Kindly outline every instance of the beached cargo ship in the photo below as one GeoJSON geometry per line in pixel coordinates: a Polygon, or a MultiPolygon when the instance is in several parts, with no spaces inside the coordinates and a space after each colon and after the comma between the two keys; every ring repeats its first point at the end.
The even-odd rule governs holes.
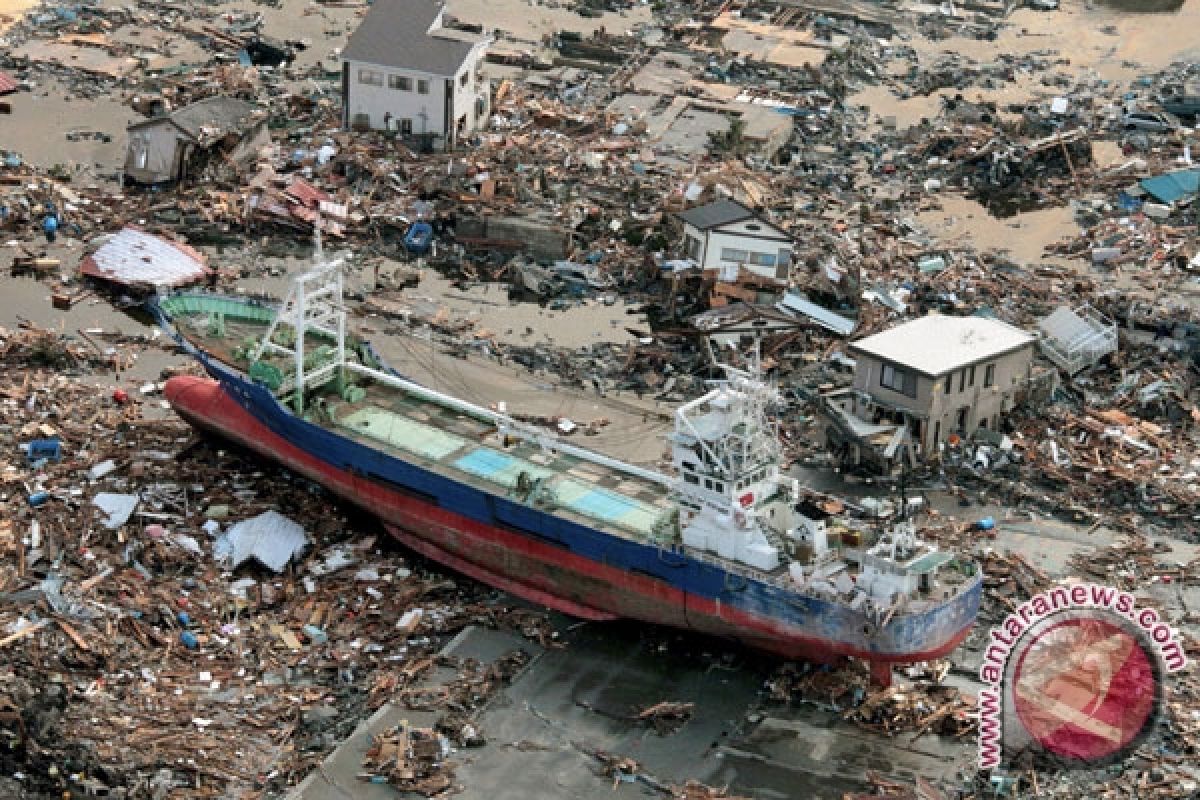
{"type": "Polygon", "coordinates": [[[297,279],[282,306],[203,293],[180,293],[154,301],[154,311],[168,331],[198,359],[212,378],[175,377],[166,384],[167,401],[193,426],[236,441],[377,515],[398,539],[434,561],[525,599],[589,620],[629,618],[731,638],[787,657],[827,663],[850,657],[868,661],[878,683],[890,680],[890,665],[945,656],[969,633],[979,608],[982,576],[975,562],[922,542],[911,521],[852,520],[837,500],[810,493],[779,472],[779,442],[767,413],[776,393],[756,375],[733,369],[706,394],[676,409],[671,443],[673,475],[635,466],[570,443],[554,433],[421,386],[385,368],[369,345],[347,334],[339,261],[321,263],[297,279]]]}

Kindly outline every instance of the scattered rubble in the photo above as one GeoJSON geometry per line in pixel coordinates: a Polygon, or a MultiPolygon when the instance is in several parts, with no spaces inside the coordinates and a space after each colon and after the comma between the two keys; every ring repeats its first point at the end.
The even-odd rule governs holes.
{"type": "MultiPolygon", "coordinates": [[[[190,797],[288,787],[352,730],[362,715],[400,692],[430,665],[439,641],[470,624],[495,624],[551,642],[554,636],[542,614],[485,605],[483,592],[408,563],[332,509],[327,497],[313,487],[197,441],[182,422],[144,418],[134,404],[114,401],[103,370],[89,366],[85,350],[50,332],[4,332],[6,359],[29,349],[76,356],[47,368],[21,355],[21,378],[9,372],[0,389],[6,413],[0,441],[8,455],[0,455],[0,550],[0,645],[6,653],[0,691],[8,715],[0,718],[4,774],[23,773],[26,791],[37,793],[132,791],[131,797],[166,791],[190,797]],[[275,509],[306,520],[307,534],[275,509]],[[218,560],[224,541],[233,557],[225,567],[218,560]],[[238,759],[231,759],[226,743],[237,742],[238,759]]],[[[524,662],[519,652],[483,674],[467,663],[446,697],[461,712],[474,710],[524,662]]],[[[455,741],[476,741],[459,726],[455,741]]]]}
{"type": "MultiPolygon", "coordinates": [[[[419,136],[343,126],[339,50],[367,7],[339,0],[286,9],[296,27],[282,30],[280,2],[89,5],[45,3],[19,19],[0,17],[0,226],[13,294],[0,333],[0,650],[0,772],[32,797],[76,793],[136,797],[281,796],[368,713],[389,702],[442,714],[433,728],[401,726],[377,738],[362,777],[431,796],[455,790],[452,750],[487,742],[474,716],[526,663],[520,650],[491,665],[437,660],[438,641],[473,623],[512,630],[545,647],[562,646],[550,620],[402,557],[297,478],[198,440],[157,406],[162,379],[189,368],[135,310],[141,296],[196,282],[225,293],[271,294],[314,242],[352,249],[350,303],[364,332],[425,343],[441,357],[514,367],[545,384],[632,406],[646,421],[695,396],[730,363],[750,365],[750,338],[782,395],[775,411],[789,468],[864,487],[865,503],[899,485],[959,506],[929,514],[926,538],[982,552],[986,581],[980,628],[1000,620],[1024,599],[1065,579],[1031,554],[998,547],[996,536],[1046,518],[1125,537],[1068,560],[1068,578],[1117,584],[1155,607],[1196,586],[1196,559],[1175,556],[1164,539],[1200,543],[1200,205],[1197,200],[1198,64],[1122,65],[1121,81],[1053,45],[1035,12],[1119,36],[1121,26],[1057,11],[1058,2],[934,4],[550,3],[539,7],[579,24],[545,33],[515,20],[446,19],[452,31],[490,34],[489,122],[450,152],[433,152],[419,136]],[[881,406],[849,436],[831,402],[861,389],[849,343],[928,313],[988,316],[1041,335],[1035,368],[1001,418],[951,431],[918,453],[894,410],[881,406]],[[685,220],[734,203],[749,212],[732,242],[696,249],[685,220]],[[574,318],[597,308],[626,316],[564,344],[536,326],[541,315],[574,318]],[[99,303],[132,312],[142,333],[121,333],[92,321],[99,303]],[[457,670],[457,681],[431,688],[420,680],[437,664],[457,670]],[[71,128],[47,130],[57,104],[70,102],[71,128]],[[846,458],[850,437],[882,457],[846,458]]],[[[978,722],[970,695],[948,683],[948,663],[913,668],[901,685],[873,693],[858,667],[782,666],[766,687],[779,705],[813,704],[881,737],[968,739],[978,722]]],[[[1198,690],[1193,671],[1169,687],[1161,730],[1122,773],[977,778],[957,796],[1176,797],[1195,792],[1198,690]]],[[[607,778],[689,800],[733,796],[699,783],[660,783],[629,758],[595,752],[607,778]]],[[[510,408],[513,417],[573,437],[621,437],[604,410],[572,415],[510,408]]],[[[634,720],[666,736],[688,723],[693,704],[667,701],[631,711],[634,720]]],[[[874,796],[952,798],[950,789],[869,774],[874,796]]],[[[1171,621],[1194,638],[1196,616],[1184,604],[1171,621]]]]}
{"type": "Polygon", "coordinates": [[[685,724],[692,715],[694,710],[694,703],[662,701],[639,711],[636,716],[637,720],[652,727],[660,735],[668,735],[676,731],[685,724]]]}
{"type": "Polygon", "coordinates": [[[888,736],[910,733],[912,741],[927,733],[959,738],[967,737],[977,733],[978,717],[975,698],[954,687],[942,684],[951,666],[944,662],[911,668],[905,671],[913,681],[878,690],[870,690],[867,672],[857,667],[833,669],[823,667],[814,669],[805,665],[785,664],[771,678],[767,687],[773,701],[787,703],[808,703],[840,713],[843,718],[862,728],[888,736]]]}

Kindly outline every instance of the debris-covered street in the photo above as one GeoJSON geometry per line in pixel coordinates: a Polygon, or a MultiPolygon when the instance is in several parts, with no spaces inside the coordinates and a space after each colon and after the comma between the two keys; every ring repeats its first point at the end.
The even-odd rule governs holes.
{"type": "Polygon", "coordinates": [[[625,0],[143,0],[0,0],[0,798],[587,798],[1200,798],[1200,165],[1200,0],[629,2],[625,0]],[[1031,693],[1019,674],[1051,674],[1032,643],[1003,679],[1016,706],[1001,715],[1038,741],[997,769],[980,766],[996,637],[1041,598],[1089,584],[1127,594],[1144,642],[1163,655],[1130,680],[1112,636],[1031,693]],[[1040,759],[1066,728],[1120,745],[1121,758],[1040,759]],[[1154,716],[1129,736],[1103,698],[1145,696],[1152,676],[1154,716]]]}

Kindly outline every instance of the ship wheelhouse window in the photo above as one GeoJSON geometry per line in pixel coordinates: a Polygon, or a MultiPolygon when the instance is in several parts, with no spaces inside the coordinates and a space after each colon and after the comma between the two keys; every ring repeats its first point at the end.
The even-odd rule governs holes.
{"type": "Polygon", "coordinates": [[[685,471],[683,474],[683,477],[686,483],[693,484],[699,484],[699,478],[693,473],[689,471],[685,471]]]}
{"type": "Polygon", "coordinates": [[[704,488],[711,490],[713,487],[713,482],[709,479],[706,478],[704,481],[704,488]]]}
{"type": "Polygon", "coordinates": [[[719,481],[715,483],[715,491],[719,493],[725,493],[725,484],[719,481]]]}

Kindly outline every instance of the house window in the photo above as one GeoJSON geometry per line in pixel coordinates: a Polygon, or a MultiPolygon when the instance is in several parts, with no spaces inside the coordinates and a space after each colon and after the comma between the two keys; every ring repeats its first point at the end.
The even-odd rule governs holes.
{"type": "Polygon", "coordinates": [[[383,73],[377,71],[366,69],[360,69],[358,75],[360,84],[376,86],[383,86],[383,73]]]}
{"type": "Polygon", "coordinates": [[[776,264],[776,257],[774,254],[751,252],[748,258],[748,263],[753,265],[769,267],[774,267],[776,264]]]}
{"type": "Polygon", "coordinates": [[[388,82],[389,88],[404,91],[412,91],[412,80],[409,76],[395,75],[388,75],[388,82]]]}
{"type": "Polygon", "coordinates": [[[428,95],[430,91],[429,81],[425,79],[417,79],[417,93],[422,94],[428,95]]]}
{"type": "Polygon", "coordinates": [[[729,248],[723,248],[721,252],[721,259],[724,261],[730,261],[740,263],[745,262],[749,253],[745,250],[729,248]]]}
{"type": "Polygon", "coordinates": [[[145,169],[148,162],[148,141],[143,137],[139,136],[131,140],[135,150],[135,156],[138,169],[145,169]]]}
{"type": "Polygon", "coordinates": [[[700,239],[690,235],[686,237],[686,255],[687,257],[697,261],[700,259],[701,247],[702,244],[700,239]]]}
{"type": "Polygon", "coordinates": [[[970,366],[967,371],[967,383],[968,387],[974,387],[975,383],[975,366],[970,366]]]}
{"type": "Polygon", "coordinates": [[[412,120],[409,118],[401,118],[399,121],[401,135],[411,135],[413,131],[412,120]]]}
{"type": "Polygon", "coordinates": [[[959,387],[958,391],[961,392],[965,391],[966,383],[966,371],[964,368],[959,374],[959,387]]]}
{"type": "Polygon", "coordinates": [[[895,367],[889,364],[884,364],[880,376],[880,385],[893,391],[915,398],[916,394],[916,378],[915,374],[895,367]]]}
{"type": "Polygon", "coordinates": [[[470,75],[468,70],[461,75],[459,79],[459,83],[460,87],[466,87],[468,83],[470,75]]]}
{"type": "Polygon", "coordinates": [[[993,386],[995,381],[995,364],[990,364],[985,367],[984,383],[984,387],[988,388],[993,386]]]}

